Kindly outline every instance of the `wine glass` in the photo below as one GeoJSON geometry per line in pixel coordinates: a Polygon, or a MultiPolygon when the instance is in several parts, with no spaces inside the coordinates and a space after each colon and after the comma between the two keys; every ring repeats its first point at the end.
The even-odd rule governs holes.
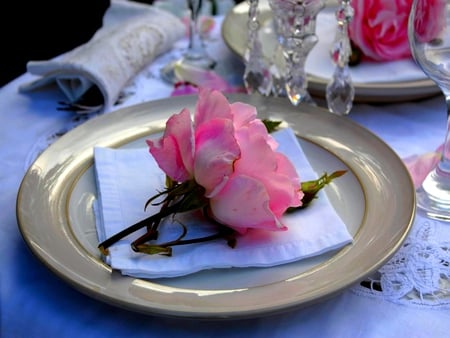
{"type": "Polygon", "coordinates": [[[438,85],[445,97],[447,108],[447,118],[446,135],[444,141],[440,160],[437,165],[428,175],[421,186],[417,190],[417,197],[418,209],[424,211],[430,218],[450,221],[450,142],[449,138],[450,118],[450,0],[414,0],[409,18],[408,33],[410,47],[414,59],[428,77],[438,85]]]}
{"type": "Polygon", "coordinates": [[[198,19],[202,6],[203,0],[185,0],[190,13],[189,32],[189,42],[187,50],[185,51],[180,59],[171,62],[164,66],[160,71],[161,78],[170,83],[174,83],[178,81],[175,72],[175,67],[184,64],[198,68],[205,69],[213,69],[216,65],[216,61],[209,56],[204,45],[204,42],[199,32],[198,25],[198,19]]]}

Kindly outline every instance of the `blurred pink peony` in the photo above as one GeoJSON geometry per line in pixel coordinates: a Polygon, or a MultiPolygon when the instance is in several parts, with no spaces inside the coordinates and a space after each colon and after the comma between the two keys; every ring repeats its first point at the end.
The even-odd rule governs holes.
{"type": "Polygon", "coordinates": [[[352,0],[352,5],[354,9],[354,16],[349,25],[349,33],[351,41],[356,47],[360,49],[365,58],[374,61],[391,61],[411,57],[407,31],[409,14],[412,6],[412,0],[352,0]]]}
{"type": "Polygon", "coordinates": [[[438,38],[443,29],[446,25],[446,10],[445,12],[446,0],[435,0],[431,1],[427,0],[421,0],[417,2],[416,14],[414,24],[416,32],[416,38],[420,42],[426,43],[438,38]]]}

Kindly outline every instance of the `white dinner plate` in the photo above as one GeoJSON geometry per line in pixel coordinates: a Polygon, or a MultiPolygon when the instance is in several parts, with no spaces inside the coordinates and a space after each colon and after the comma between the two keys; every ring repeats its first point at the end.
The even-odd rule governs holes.
{"type": "MultiPolygon", "coordinates": [[[[415,64],[405,67],[405,63],[413,63],[412,59],[387,63],[377,63],[363,66],[378,78],[365,81],[361,81],[361,69],[357,70],[350,68],[350,74],[356,75],[353,79],[355,90],[355,102],[380,103],[409,101],[433,96],[441,93],[436,84],[425,76],[415,64]],[[409,70],[412,74],[407,74],[409,70]]],[[[319,16],[317,23],[317,30],[319,37],[319,41],[308,57],[306,64],[306,71],[308,75],[308,89],[311,94],[320,97],[325,97],[325,90],[334,69],[330,59],[328,46],[334,37],[334,31],[329,35],[329,30],[323,27],[329,27],[330,23],[328,19],[333,19],[335,8],[332,1],[328,1],[328,5],[323,11],[327,14],[322,17],[328,20],[322,23],[319,16]],[[326,36],[320,35],[320,31],[327,32],[326,36]],[[329,77],[324,76],[329,73],[329,77]]],[[[240,57],[243,57],[247,44],[248,2],[242,2],[230,10],[225,17],[222,26],[222,37],[229,48],[240,57]]],[[[272,24],[272,13],[267,0],[259,0],[259,19],[261,27],[259,33],[259,37],[262,44],[263,55],[269,60],[282,60],[281,52],[273,54],[277,49],[277,43],[272,24]]]]}
{"type": "Polygon", "coordinates": [[[40,155],[27,172],[21,184],[17,199],[17,218],[22,236],[32,251],[51,271],[82,292],[110,304],[143,313],[192,318],[238,318],[262,316],[308,305],[332,296],[374,272],[394,254],[406,237],[415,215],[415,195],[412,181],[401,159],[380,139],[348,118],[336,116],[323,109],[304,105],[295,108],[284,99],[234,94],[228,96],[229,100],[249,103],[257,107],[260,118],[266,117],[285,121],[296,133],[313,168],[319,173],[347,169],[347,173],[326,187],[325,191],[354,238],[353,243],[339,250],[313,258],[269,268],[214,269],[182,277],[148,280],[124,276],[113,270],[101,260],[97,247],[98,243],[92,206],[96,196],[93,166],[93,146],[124,147],[146,147],[144,139],[163,130],[168,117],[186,107],[193,109],[197,96],[184,96],[150,102],[122,109],[88,121],[63,136],[40,155]]]}

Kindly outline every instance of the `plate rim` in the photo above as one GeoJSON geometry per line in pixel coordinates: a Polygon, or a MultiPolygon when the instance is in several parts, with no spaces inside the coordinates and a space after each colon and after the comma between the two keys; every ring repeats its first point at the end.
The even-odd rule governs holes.
{"type": "MultiPolygon", "coordinates": [[[[60,175],[70,176],[74,169],[93,162],[93,143],[99,133],[103,136],[102,141],[122,123],[130,126],[130,120],[139,116],[141,120],[162,121],[168,118],[167,112],[161,113],[157,110],[165,105],[181,107],[193,106],[197,96],[193,95],[152,101],[124,108],[88,121],[63,136],[39,156],[25,174],[18,191],[16,210],[19,229],[23,238],[32,251],[50,270],[80,291],[102,301],[131,310],[148,314],[187,318],[216,319],[247,318],[282,312],[295,308],[306,306],[328,298],[340,292],[359,279],[374,271],[389,259],[404,241],[412,225],[415,214],[415,197],[413,184],[409,175],[402,177],[402,199],[407,198],[409,208],[404,215],[398,215],[405,223],[401,225],[395,235],[396,239],[378,261],[370,262],[370,268],[350,274],[334,285],[325,286],[325,290],[316,290],[307,294],[302,294],[301,287],[307,288],[305,278],[293,278],[261,287],[255,287],[248,290],[220,290],[203,297],[215,300],[225,293],[229,297],[239,297],[249,295],[249,299],[261,297],[267,292],[280,292],[280,301],[272,302],[269,307],[256,305],[251,302],[236,309],[218,305],[183,306],[170,304],[163,306],[153,299],[136,299],[136,303],[131,302],[131,296],[125,299],[114,294],[117,290],[78,278],[71,269],[75,262],[62,262],[46,253],[38,230],[30,227],[30,216],[26,213],[36,202],[33,196],[27,195],[31,186],[42,184],[47,174],[45,164],[49,172],[57,162],[63,169],[60,175]],[[64,148],[70,140],[80,135],[85,135],[87,131],[91,131],[75,154],[64,153],[64,148]],[[60,158],[52,160],[51,155],[56,153],[60,158]],[[144,116],[149,111],[152,117],[144,116]],[[292,292],[288,296],[282,292],[292,292]],[[98,126],[103,128],[94,132],[98,126]]],[[[257,108],[268,107],[284,115],[289,114],[294,125],[293,129],[297,132],[295,124],[299,115],[319,126],[321,122],[330,120],[333,127],[323,126],[324,129],[335,129],[343,126],[366,136],[386,153],[398,170],[407,174],[407,170],[402,161],[388,145],[374,134],[347,118],[334,115],[321,108],[302,105],[294,107],[281,98],[267,98],[242,94],[225,95],[232,101],[239,101],[254,104],[257,108]]],[[[156,285],[150,281],[122,276],[102,262],[92,262],[92,257],[82,257],[73,257],[77,264],[93,264],[85,268],[96,275],[109,276],[108,284],[123,283],[130,287],[134,283],[150,290],[149,294],[164,298],[154,290],[164,289],[161,293],[168,292],[167,288],[156,285]]],[[[53,187],[59,191],[56,195],[49,191],[49,202],[43,202],[48,209],[45,218],[50,222],[57,223],[52,217],[51,211],[58,210],[62,212],[67,206],[72,187],[53,187]]],[[[130,142],[137,133],[149,133],[149,126],[141,127],[133,127],[133,132],[129,134],[126,128],[117,144],[130,142]]],[[[181,303],[194,299],[200,295],[193,290],[172,290],[172,296],[180,298],[181,303]]],[[[344,248],[337,255],[341,260],[354,246],[344,248]]],[[[310,131],[308,135],[301,135],[315,144],[318,140],[314,138],[314,131],[310,131]]],[[[80,243],[72,242],[74,252],[81,250],[80,243]]],[[[56,234],[61,239],[67,238],[72,240],[71,234],[56,234]]],[[[64,183],[77,178],[57,177],[64,183]]],[[[324,149],[333,151],[330,147],[327,143],[324,149]]],[[[376,193],[363,189],[365,194],[376,193]]],[[[64,247],[65,243],[59,243],[60,250],[64,247]]],[[[64,222],[59,214],[58,221],[64,222]]],[[[39,193],[45,193],[42,186],[39,193]]],[[[307,274],[309,278],[315,271],[307,274]]],[[[324,146],[321,142],[319,137],[319,145],[324,146]]],[[[375,198],[368,195],[369,200],[375,198]]],[[[364,218],[363,223],[369,221],[364,218]]]]}
{"type": "MultiPolygon", "coordinates": [[[[354,82],[355,90],[354,102],[361,103],[388,103],[403,102],[407,100],[416,100],[426,98],[440,94],[441,92],[435,83],[430,79],[422,79],[420,80],[389,82],[380,82],[366,83],[354,82]]],[[[236,44],[235,34],[228,32],[236,18],[246,13],[245,9],[249,6],[247,2],[241,2],[230,9],[226,14],[223,20],[221,28],[221,35],[224,42],[229,49],[239,58],[243,59],[245,45],[237,47],[236,44]]],[[[325,97],[325,90],[329,80],[312,74],[307,74],[308,78],[308,89],[312,96],[325,97]]],[[[267,1],[263,0],[262,5],[260,2],[259,13],[262,17],[270,16],[267,1]]],[[[336,6],[335,2],[331,1],[325,6],[336,6]]]]}

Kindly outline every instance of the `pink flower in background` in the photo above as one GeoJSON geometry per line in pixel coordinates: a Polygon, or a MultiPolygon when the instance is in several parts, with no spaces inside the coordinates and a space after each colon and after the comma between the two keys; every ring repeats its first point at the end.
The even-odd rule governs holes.
{"type": "Polygon", "coordinates": [[[412,6],[412,0],[352,0],[352,5],[355,11],[353,19],[349,25],[349,35],[354,45],[360,49],[362,53],[367,59],[375,61],[391,61],[411,57],[407,31],[409,14],[412,6]]]}
{"type": "Polygon", "coordinates": [[[218,90],[224,93],[236,93],[240,92],[245,93],[245,88],[231,85],[223,78],[215,72],[211,70],[207,70],[187,64],[176,64],[174,70],[177,78],[181,81],[176,83],[172,92],[171,96],[187,95],[191,94],[198,93],[200,87],[218,90]]]}
{"type": "Polygon", "coordinates": [[[215,220],[243,234],[250,228],[257,228],[269,230],[286,230],[280,219],[289,207],[301,206],[303,194],[299,177],[292,163],[282,154],[276,151],[277,144],[267,130],[262,121],[256,118],[257,112],[255,107],[239,102],[230,104],[220,91],[200,88],[193,122],[188,110],[184,109],[178,114],[173,115],[168,121],[163,137],[157,141],[148,140],[149,150],[162,170],[174,181],[181,182],[192,180],[204,188],[211,215],[215,220]]]}
{"type": "Polygon", "coordinates": [[[403,161],[408,169],[414,184],[415,188],[420,187],[427,176],[437,165],[440,160],[443,147],[441,144],[435,152],[429,152],[424,154],[418,155],[413,155],[403,159],[403,161]]]}
{"type": "MultiPolygon", "coordinates": [[[[215,21],[213,17],[211,16],[205,16],[201,15],[199,18],[198,33],[204,38],[206,38],[214,28],[215,26],[215,21]]],[[[184,23],[186,30],[185,36],[189,38],[190,30],[190,15],[186,15],[182,17],[182,22],[184,23]]]]}
{"type": "Polygon", "coordinates": [[[190,95],[198,93],[198,87],[195,85],[189,82],[183,81],[181,81],[174,84],[174,87],[170,96],[175,96],[190,95]]]}
{"type": "Polygon", "coordinates": [[[445,12],[446,0],[435,0],[431,1],[427,0],[422,0],[417,2],[417,6],[415,19],[414,24],[416,32],[416,37],[419,41],[424,43],[432,41],[434,39],[438,38],[443,29],[446,25],[446,10],[445,12]]]}

